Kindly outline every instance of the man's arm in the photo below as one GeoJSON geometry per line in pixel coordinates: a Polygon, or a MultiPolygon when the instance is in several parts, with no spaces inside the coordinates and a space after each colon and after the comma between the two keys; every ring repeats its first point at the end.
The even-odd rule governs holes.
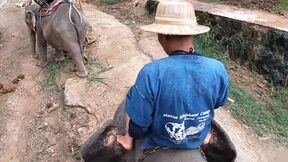
{"type": "Polygon", "coordinates": [[[147,131],[153,120],[152,116],[154,109],[154,96],[157,90],[157,80],[152,76],[151,72],[142,69],[137,77],[136,83],[129,91],[126,98],[126,122],[125,126],[126,126],[125,132],[126,131],[124,136],[117,136],[117,140],[124,148],[128,150],[132,149],[133,142],[133,138],[139,138],[144,135],[147,131]]]}
{"type": "Polygon", "coordinates": [[[215,109],[216,109],[227,104],[228,100],[229,86],[229,79],[228,74],[223,64],[222,67],[223,68],[221,73],[220,74],[219,79],[220,77],[219,82],[219,91],[217,95],[216,104],[214,108],[215,109]]]}

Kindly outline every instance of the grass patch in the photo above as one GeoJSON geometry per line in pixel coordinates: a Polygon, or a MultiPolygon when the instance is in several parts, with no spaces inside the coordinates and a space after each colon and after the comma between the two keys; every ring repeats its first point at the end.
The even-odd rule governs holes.
{"type": "MultiPolygon", "coordinates": [[[[44,75],[44,79],[41,84],[41,90],[46,91],[50,91],[56,94],[60,91],[59,90],[56,81],[67,64],[71,62],[72,58],[69,54],[66,58],[64,62],[49,62],[49,63],[43,70],[44,75]]],[[[106,85],[107,84],[105,81],[106,78],[102,77],[101,74],[110,70],[114,68],[109,66],[105,66],[97,59],[90,59],[89,61],[88,59],[86,66],[89,73],[86,79],[89,82],[98,82],[102,83],[106,85]]]]}
{"type": "MultiPolygon", "coordinates": [[[[288,89],[286,88],[271,90],[270,99],[267,103],[247,93],[244,88],[230,80],[230,97],[236,100],[235,104],[232,107],[232,114],[243,121],[247,125],[253,128],[259,136],[267,136],[273,134],[277,136],[279,140],[288,144],[288,89]]],[[[227,65],[228,56],[227,52],[223,48],[223,42],[221,39],[220,41],[215,39],[214,36],[208,33],[196,37],[194,44],[196,49],[201,53],[209,57],[215,58],[221,61],[227,65]]]]}
{"type": "Polygon", "coordinates": [[[60,75],[61,71],[63,71],[64,67],[65,67],[66,63],[60,62],[49,62],[49,64],[45,67],[43,72],[44,74],[44,79],[41,84],[41,89],[45,91],[58,91],[58,88],[56,82],[57,77],[60,75]]]}
{"type": "Polygon", "coordinates": [[[116,4],[122,1],[123,0],[102,0],[103,3],[110,5],[116,4]]]}
{"type": "Polygon", "coordinates": [[[288,99],[288,97],[283,96],[279,94],[284,93],[288,93],[288,90],[274,91],[272,97],[268,103],[266,103],[246,93],[243,87],[234,83],[233,84],[233,80],[230,85],[230,96],[236,100],[236,104],[232,105],[233,114],[243,119],[244,123],[254,128],[259,136],[266,136],[270,134],[274,134],[281,138],[288,138],[288,118],[287,114],[288,114],[287,108],[288,106],[287,101],[282,102],[281,99],[284,98],[288,99]]]}
{"type": "Polygon", "coordinates": [[[273,10],[276,11],[280,12],[283,11],[287,11],[288,9],[288,1],[286,0],[279,0],[278,4],[275,6],[273,10]]]}
{"type": "Polygon", "coordinates": [[[206,34],[198,35],[194,41],[194,45],[197,52],[204,54],[208,57],[214,58],[220,61],[225,63],[229,58],[228,52],[224,50],[223,45],[223,40],[216,40],[212,34],[206,33],[204,33],[206,34]]]}
{"type": "Polygon", "coordinates": [[[102,63],[97,59],[90,59],[92,60],[88,60],[87,66],[89,73],[87,77],[85,78],[90,82],[99,82],[104,84],[107,85],[107,82],[106,84],[105,80],[107,78],[101,77],[101,74],[110,70],[114,68],[109,66],[104,66],[103,63],[102,63]]]}
{"type": "Polygon", "coordinates": [[[81,146],[82,145],[74,145],[72,149],[71,148],[72,151],[71,156],[77,160],[81,160],[80,150],[81,146]]]}

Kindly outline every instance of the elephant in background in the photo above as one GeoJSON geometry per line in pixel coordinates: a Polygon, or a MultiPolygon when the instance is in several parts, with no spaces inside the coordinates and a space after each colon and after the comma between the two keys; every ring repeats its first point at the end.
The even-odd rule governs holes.
{"type": "Polygon", "coordinates": [[[34,57],[38,57],[35,51],[36,41],[39,51],[39,65],[43,67],[48,64],[47,55],[47,45],[50,45],[56,49],[56,61],[63,61],[65,58],[62,51],[72,54],[72,65],[71,70],[76,72],[76,75],[80,77],[84,77],[88,75],[88,73],[83,61],[83,50],[84,46],[85,38],[88,28],[88,23],[87,19],[84,15],[81,10],[77,12],[74,7],[70,8],[71,7],[69,3],[60,3],[55,11],[51,14],[47,16],[41,16],[40,10],[40,6],[36,4],[33,4],[26,7],[25,12],[25,21],[27,25],[31,44],[31,50],[34,57]],[[71,13],[69,15],[69,9],[71,9],[71,13]]]}

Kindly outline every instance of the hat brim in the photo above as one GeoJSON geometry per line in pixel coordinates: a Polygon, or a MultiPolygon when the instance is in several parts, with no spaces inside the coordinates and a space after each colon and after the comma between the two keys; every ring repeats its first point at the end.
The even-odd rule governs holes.
{"type": "Polygon", "coordinates": [[[209,27],[201,25],[175,25],[161,24],[157,24],[155,23],[153,24],[142,26],[140,28],[145,31],[152,32],[160,34],[169,35],[196,35],[205,33],[209,31],[210,29],[209,27]]]}

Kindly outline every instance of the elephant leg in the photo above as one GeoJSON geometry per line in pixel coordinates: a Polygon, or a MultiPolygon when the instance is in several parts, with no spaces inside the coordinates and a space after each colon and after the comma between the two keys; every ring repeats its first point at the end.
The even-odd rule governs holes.
{"type": "Polygon", "coordinates": [[[40,63],[38,65],[43,67],[47,65],[48,64],[47,53],[47,43],[45,39],[44,38],[43,34],[39,33],[41,34],[36,35],[38,36],[38,40],[37,42],[39,43],[37,43],[39,50],[39,55],[40,63]]]}
{"type": "Polygon", "coordinates": [[[60,62],[64,61],[65,59],[64,55],[62,50],[57,50],[56,48],[55,53],[55,61],[60,62]]]}
{"type": "MultiPolygon", "coordinates": [[[[74,65],[75,63],[77,70],[76,75],[80,77],[84,77],[88,75],[88,73],[83,61],[83,59],[80,48],[73,48],[75,49],[71,52],[72,54],[72,61],[74,65]]],[[[79,44],[75,45],[78,46],[78,45],[79,44]]]]}

